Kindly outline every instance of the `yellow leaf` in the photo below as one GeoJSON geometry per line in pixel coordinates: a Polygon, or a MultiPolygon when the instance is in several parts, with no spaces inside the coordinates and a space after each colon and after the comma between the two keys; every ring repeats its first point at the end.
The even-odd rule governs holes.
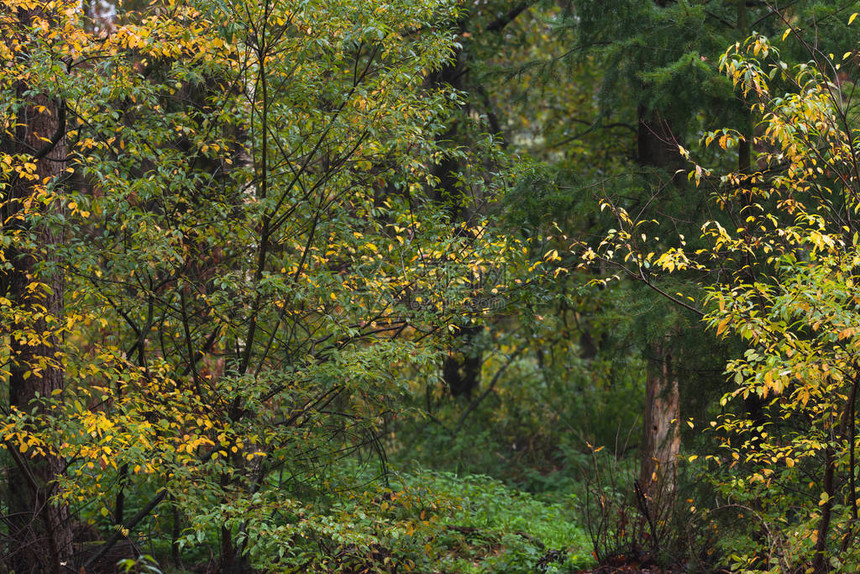
{"type": "Polygon", "coordinates": [[[849,27],[851,25],[854,20],[858,15],[858,13],[853,13],[849,18],[848,23],[849,27]]]}

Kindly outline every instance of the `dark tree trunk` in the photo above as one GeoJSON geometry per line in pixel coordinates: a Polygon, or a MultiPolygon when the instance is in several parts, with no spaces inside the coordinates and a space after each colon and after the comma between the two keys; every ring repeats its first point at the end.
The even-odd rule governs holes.
{"type": "MultiPolygon", "coordinates": [[[[480,383],[481,368],[483,361],[482,353],[474,344],[475,337],[480,331],[480,327],[463,327],[458,333],[442,363],[442,374],[444,382],[453,396],[465,396],[469,399],[480,383]]],[[[440,183],[430,191],[430,199],[444,206],[449,216],[452,227],[456,227],[458,222],[467,221],[471,215],[460,188],[458,175],[462,167],[457,159],[445,157],[437,164],[431,167],[431,171],[440,183]]],[[[462,50],[458,50],[454,57],[446,64],[426,78],[425,85],[432,90],[447,86],[460,90],[464,87],[464,79],[469,70],[464,58],[462,50]]],[[[437,142],[442,146],[457,140],[458,126],[455,120],[444,134],[437,138],[437,142]]],[[[465,20],[461,20],[460,25],[461,31],[465,30],[465,20]]]]}
{"type": "Polygon", "coordinates": [[[669,123],[657,114],[648,111],[644,106],[640,105],[638,111],[637,136],[637,145],[638,163],[643,166],[654,167],[674,171],[683,168],[682,160],[678,152],[678,148],[669,123]]]}
{"type": "MultiPolygon", "coordinates": [[[[63,281],[60,272],[49,276],[38,269],[41,258],[53,256],[50,247],[62,241],[46,227],[31,228],[26,214],[42,208],[37,201],[32,201],[47,183],[55,181],[63,172],[66,150],[63,136],[65,104],[46,95],[26,96],[28,87],[22,83],[16,89],[20,100],[29,100],[19,111],[14,138],[5,137],[0,142],[0,149],[7,153],[28,155],[36,166],[36,180],[20,177],[8,182],[2,207],[3,223],[7,231],[30,231],[44,251],[40,254],[19,245],[9,253],[12,266],[0,279],[7,297],[20,311],[21,322],[11,325],[12,330],[28,336],[10,338],[9,404],[28,413],[32,409],[31,402],[38,396],[49,397],[64,386],[63,375],[58,359],[59,341],[51,332],[52,326],[44,317],[36,320],[26,316],[43,308],[48,316],[60,318],[63,310],[63,281]],[[34,282],[45,284],[50,290],[32,289],[34,282]],[[9,215],[21,215],[21,219],[9,219],[9,215]]],[[[11,447],[14,464],[8,475],[8,496],[9,528],[8,567],[18,573],[64,573],[72,557],[72,534],[67,507],[55,504],[51,499],[55,491],[55,477],[63,471],[64,462],[52,456],[32,456],[18,451],[11,447]]],[[[28,26],[35,14],[20,10],[18,17],[22,27],[28,26]]]]}
{"type": "MultiPolygon", "coordinates": [[[[678,380],[674,372],[670,338],[672,334],[668,334],[659,341],[650,345],[645,405],[643,420],[643,434],[639,483],[643,494],[649,498],[660,499],[671,495],[674,491],[676,472],[676,459],[680,451],[679,416],[680,397],[678,380]]],[[[674,172],[681,168],[681,161],[669,123],[640,105],[637,136],[638,158],[640,165],[674,172]]]]}
{"type": "Polygon", "coordinates": [[[818,523],[816,540],[814,549],[813,570],[814,574],[824,574],[830,571],[830,565],[827,559],[827,543],[834,502],[834,479],[836,463],[832,446],[827,446],[824,455],[825,470],[823,486],[827,499],[821,507],[821,516],[818,523]]]}

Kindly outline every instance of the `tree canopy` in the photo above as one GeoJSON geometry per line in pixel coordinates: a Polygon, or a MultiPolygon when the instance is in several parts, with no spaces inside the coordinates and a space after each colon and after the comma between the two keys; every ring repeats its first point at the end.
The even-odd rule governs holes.
{"type": "Polygon", "coordinates": [[[403,0],[274,2],[4,0],[0,10],[0,401],[2,572],[573,572],[634,564],[671,571],[852,572],[858,565],[857,392],[858,133],[854,88],[858,61],[857,2],[600,2],[403,0]]]}

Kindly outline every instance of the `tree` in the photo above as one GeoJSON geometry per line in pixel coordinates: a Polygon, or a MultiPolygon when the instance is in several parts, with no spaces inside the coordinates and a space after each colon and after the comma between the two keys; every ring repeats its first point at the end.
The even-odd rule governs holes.
{"type": "MultiPolygon", "coordinates": [[[[601,200],[615,220],[601,223],[622,233],[634,232],[633,226],[658,218],[657,214],[670,213],[683,235],[695,236],[695,228],[684,225],[702,210],[706,198],[696,195],[677,174],[684,163],[676,148],[700,129],[701,109],[712,110],[712,115],[735,121],[733,97],[710,62],[742,25],[746,3],[734,14],[735,3],[702,3],[628,2],[609,14],[600,3],[585,1],[575,3],[576,47],[598,59],[606,69],[599,95],[600,105],[594,125],[622,122],[632,127],[627,146],[628,160],[596,178],[611,182],[601,200]]],[[[647,362],[638,482],[642,492],[658,501],[654,506],[667,506],[675,487],[676,461],[680,451],[681,389],[691,386],[682,373],[692,372],[692,364],[684,364],[698,354],[690,350],[698,311],[693,307],[679,314],[672,310],[673,305],[657,292],[668,290],[648,268],[626,265],[630,260],[608,256],[602,265],[633,281],[627,290],[632,298],[648,298],[656,311],[634,317],[633,342],[647,362]]],[[[615,253],[615,240],[600,245],[585,239],[579,245],[586,250],[602,248],[615,253]]],[[[607,277],[603,269],[593,269],[590,279],[607,277]]],[[[634,244],[644,228],[628,237],[634,244]]],[[[567,231],[576,238],[585,235],[567,231]]]]}
{"type": "MultiPolygon", "coordinates": [[[[33,250],[51,253],[29,272],[31,286],[62,276],[66,314],[25,311],[9,296],[0,302],[43,342],[54,335],[62,352],[50,366],[67,376],[68,385],[11,404],[3,434],[10,451],[64,462],[45,483],[59,486],[51,508],[68,507],[73,517],[110,524],[113,533],[97,548],[74,555],[76,567],[90,568],[146,521],[166,532],[176,560],[192,543],[216,546],[223,571],[241,571],[249,567],[323,569],[339,549],[371,546],[376,536],[413,526],[401,519],[362,528],[335,519],[339,491],[362,479],[347,462],[355,453],[381,452],[378,437],[386,415],[405,391],[408,371],[434,363],[475,291],[468,279],[491,259],[522,259],[520,243],[494,231],[483,215],[453,227],[442,206],[422,198],[437,182],[425,170],[439,154],[437,140],[457,93],[439,86],[427,90],[424,72],[440,67],[452,53],[455,8],[444,1],[346,4],[325,0],[296,7],[273,3],[155,3],[145,10],[119,14],[115,26],[93,26],[72,3],[30,27],[5,21],[27,45],[25,61],[11,48],[2,54],[4,87],[29,73],[40,90],[8,91],[7,118],[15,117],[33,94],[57,105],[53,118],[65,116],[63,153],[44,128],[38,134],[62,160],[63,185],[50,185],[32,210],[17,210],[25,227],[62,231],[62,242],[34,241],[33,250]],[[57,326],[48,333],[38,320],[57,326]]],[[[29,175],[39,153],[30,148],[3,149],[4,189],[13,189],[9,178],[29,175]]],[[[17,227],[3,226],[5,247],[24,233],[17,227]]],[[[4,342],[7,356],[16,352],[17,330],[4,342]]],[[[2,253],[14,268],[18,260],[7,246],[2,253]]]]}
{"type": "MultiPolygon", "coordinates": [[[[739,558],[737,566],[791,571],[802,566],[816,572],[855,568],[856,557],[851,549],[856,523],[856,385],[854,287],[857,260],[855,139],[857,130],[850,76],[855,50],[840,51],[841,57],[823,53],[793,23],[788,14],[775,12],[786,28],[782,38],[786,51],[804,49],[809,61],[789,65],[766,37],[757,34],[731,48],[720,60],[720,66],[749,104],[749,115],[762,119],[755,130],[725,129],[707,133],[702,142],[715,147],[715,163],[724,165],[742,148],[750,149],[753,161],[729,172],[695,165],[689,178],[701,187],[714,185],[715,218],[701,224],[706,245],[649,251],[636,246],[635,236],[648,240],[647,222],[631,219],[623,209],[610,205],[622,225],[605,244],[635,268],[654,274],[693,271],[709,278],[705,320],[720,339],[734,338],[744,349],[726,365],[734,386],[720,401],[725,410],[712,425],[722,453],[708,456],[719,491],[727,497],[726,508],[747,512],[754,520],[748,534],[768,540],[739,558]]],[[[679,306],[689,304],[666,292],[679,306]]],[[[856,15],[842,14],[850,26],[856,15]]],[[[690,152],[681,145],[680,154],[690,157],[690,152]]],[[[587,260],[598,256],[586,250],[587,260]]]]}
{"type": "MultiPolygon", "coordinates": [[[[0,280],[0,301],[5,326],[4,373],[8,378],[8,406],[13,412],[29,411],[33,400],[63,392],[64,380],[59,345],[62,334],[64,283],[62,274],[56,271],[57,262],[53,247],[62,240],[60,231],[45,224],[64,179],[66,112],[63,99],[50,89],[46,73],[64,73],[62,61],[46,67],[38,55],[48,44],[57,40],[57,32],[38,33],[39,28],[50,28],[63,18],[68,6],[57,5],[47,6],[10,2],[0,12],[0,27],[4,30],[3,59],[8,65],[0,81],[0,88],[6,102],[2,111],[3,132],[0,136],[0,156],[3,160],[0,187],[3,191],[2,206],[3,264],[0,280]]],[[[27,444],[16,444],[10,450],[12,462],[7,485],[10,531],[9,567],[17,571],[60,572],[72,555],[72,532],[66,505],[50,503],[56,493],[55,477],[63,470],[64,461],[54,453],[36,449],[38,457],[27,457],[27,444]]],[[[77,37],[69,37],[69,44],[77,41],[77,37]]],[[[38,409],[31,414],[46,414],[38,409]]]]}
{"type": "MultiPolygon", "coordinates": [[[[611,214],[611,220],[599,222],[609,231],[590,236],[588,231],[573,232],[569,223],[564,233],[575,238],[576,251],[586,257],[586,268],[601,286],[614,275],[639,300],[652,291],[651,307],[662,311],[637,317],[641,335],[632,343],[653,359],[648,388],[659,388],[662,373],[696,372],[698,357],[714,357],[709,370],[716,368],[723,352],[737,342],[728,339],[715,351],[713,343],[703,339],[695,318],[705,311],[703,286],[711,285],[727,272],[691,255],[710,246],[701,239],[700,224],[708,217],[728,229],[743,228],[747,209],[739,196],[723,210],[715,210],[706,194],[684,183],[678,172],[680,157],[689,150],[704,163],[740,176],[756,172],[754,139],[756,112],[745,107],[718,74],[717,64],[724,45],[747,36],[752,29],[780,34],[786,23],[815,22],[819,49],[842,53],[852,34],[844,27],[854,3],[794,3],[783,11],[764,3],[735,2],[623,3],[611,14],[601,3],[579,2],[575,6],[575,29],[580,41],[577,46],[606,63],[605,83],[599,95],[604,115],[595,125],[622,118],[637,127],[636,147],[629,152],[639,165],[625,163],[626,174],[600,175],[603,212],[611,214]],[[738,143],[729,150],[702,149],[697,142],[702,131],[715,124],[729,126],[738,143]],[[670,350],[671,364],[656,350],[670,350]],[[657,335],[648,344],[642,333],[657,335]],[[672,317],[682,319],[673,325],[672,317]]],[[[647,461],[662,458],[661,468],[674,467],[678,454],[666,448],[661,454],[651,449],[660,442],[646,440],[639,484],[654,474],[647,461]]],[[[685,402],[684,385],[693,387],[702,406],[702,376],[695,375],[687,382],[663,375],[663,387],[671,390],[678,382],[685,402]]],[[[763,416],[764,404],[757,396],[748,394],[743,406],[752,421],[763,416]]],[[[802,44],[786,45],[783,55],[788,62],[801,62],[810,59],[802,44]]],[[[666,410],[655,418],[676,426],[693,414],[681,403],[683,417],[676,411],[666,410]]],[[[753,256],[750,261],[732,263],[750,272],[755,266],[753,256]]],[[[650,397],[674,397],[674,393],[650,392],[650,397]]],[[[657,429],[647,422],[651,410],[646,406],[646,431],[657,429]]],[[[673,444],[676,434],[669,431],[667,444],[673,444]]],[[[664,405],[679,404],[674,400],[664,400],[664,405]]]]}
{"type": "MultiPolygon", "coordinates": [[[[601,195],[614,219],[600,223],[628,236],[622,241],[611,240],[598,246],[597,241],[585,239],[578,244],[582,249],[614,254],[589,269],[604,279],[607,265],[640,286],[630,286],[637,299],[650,291],[655,305],[668,305],[653,317],[641,317],[640,322],[661,321],[661,328],[639,330],[655,336],[649,341],[636,342],[650,359],[647,396],[666,399],[645,406],[645,434],[640,482],[653,475],[655,461],[671,475],[678,449],[655,450],[654,432],[681,420],[682,400],[675,391],[701,382],[665,379],[662,373],[692,371],[682,363],[703,356],[694,346],[709,344],[694,334],[699,330],[695,320],[701,305],[682,297],[673,302],[663,295],[678,293],[700,300],[697,284],[709,284],[706,270],[686,268],[687,286],[678,285],[679,275],[665,282],[650,260],[636,261],[650,253],[665,253],[671,248],[691,250],[698,242],[698,226],[709,207],[707,195],[695,191],[678,176],[683,166],[677,145],[696,151],[700,132],[722,124],[744,135],[736,149],[712,158],[726,169],[751,172],[753,116],[737,99],[716,66],[724,46],[749,36],[751,29],[774,34],[783,25],[778,14],[794,22],[828,22],[821,27],[820,44],[834,50],[847,34],[834,15],[850,13],[851,2],[836,2],[825,7],[818,3],[798,2],[781,11],[765,2],[623,2],[611,13],[600,2],[575,2],[573,23],[578,49],[595,57],[607,69],[599,95],[601,107],[594,126],[622,120],[636,127],[636,136],[627,152],[636,160],[625,165],[625,173],[599,174],[607,191],[601,195]],[[691,313],[674,326],[666,324],[660,317],[672,314],[669,308],[683,309],[685,304],[691,313]],[[675,230],[669,233],[648,222],[665,222],[669,217],[675,230]],[[630,253],[619,244],[636,245],[630,253]],[[648,235],[653,241],[639,240],[648,235]]],[[[677,444],[678,426],[668,433],[667,445],[677,444]]],[[[790,60],[802,61],[806,56],[792,47],[790,60]]],[[[581,239],[588,235],[565,230],[570,235],[581,239]]],[[[747,408],[757,409],[754,399],[747,408]]]]}
{"type": "MultiPolygon", "coordinates": [[[[709,323],[721,338],[733,333],[746,343],[746,351],[727,365],[736,387],[723,398],[723,405],[755,395],[764,405],[759,415],[728,409],[717,427],[731,466],[740,466],[727,490],[759,515],[768,530],[773,552],[749,558],[787,570],[805,562],[815,572],[854,568],[857,558],[851,550],[857,519],[856,462],[856,405],[858,377],[854,283],[857,266],[857,199],[856,116],[849,77],[857,55],[851,48],[841,57],[822,53],[787,21],[783,42],[789,37],[807,50],[811,61],[791,67],[780,58],[780,51],[765,38],[757,35],[729,50],[720,65],[749,101],[753,113],[762,118],[761,128],[752,145],[758,150],[755,173],[729,173],[720,177],[723,184],[717,200],[725,210],[742,209],[745,219],[734,232],[712,223],[703,228],[714,241],[708,255],[735,269],[711,288],[709,323]],[[789,505],[794,509],[792,519],[776,518],[789,505]]],[[[743,135],[728,130],[707,136],[723,149],[735,146],[743,135]]]]}

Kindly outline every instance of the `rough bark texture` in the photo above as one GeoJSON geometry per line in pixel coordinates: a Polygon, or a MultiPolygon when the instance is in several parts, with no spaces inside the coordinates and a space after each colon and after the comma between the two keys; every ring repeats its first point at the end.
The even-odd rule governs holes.
{"type": "MultiPolygon", "coordinates": [[[[680,397],[678,379],[673,371],[671,346],[668,335],[664,340],[651,345],[643,423],[643,434],[639,484],[644,495],[649,498],[658,499],[673,493],[676,473],[676,458],[680,451],[679,414],[680,397]]],[[[638,132],[637,136],[638,162],[644,167],[658,168],[671,173],[680,166],[680,157],[674,144],[671,126],[657,115],[647,111],[643,105],[638,108],[638,132]]]]}
{"type": "MultiPolygon", "coordinates": [[[[63,471],[63,462],[54,457],[45,456],[35,457],[19,453],[12,448],[14,463],[8,474],[9,543],[6,566],[18,573],[66,572],[72,558],[72,532],[67,508],[51,502],[56,476],[63,471]]],[[[24,205],[46,182],[55,180],[63,171],[66,149],[62,134],[62,103],[52,98],[43,95],[29,97],[29,103],[18,112],[18,124],[14,139],[6,137],[0,143],[4,152],[29,155],[35,160],[37,180],[18,179],[8,182],[3,204],[3,225],[34,232],[38,242],[50,256],[50,246],[62,240],[45,228],[31,229],[26,220],[10,221],[7,216],[22,211],[24,205]]],[[[37,396],[50,396],[53,391],[63,388],[63,372],[54,361],[59,343],[55,337],[46,335],[51,326],[43,319],[36,321],[27,319],[10,326],[13,330],[38,335],[26,342],[23,338],[11,337],[10,354],[13,360],[9,380],[9,404],[23,410],[31,410],[30,402],[37,396]]],[[[13,268],[0,279],[6,295],[25,314],[43,306],[51,316],[60,317],[63,309],[63,283],[61,274],[50,277],[41,276],[37,280],[50,286],[50,293],[29,288],[34,281],[40,254],[17,247],[9,254],[13,268]]],[[[23,12],[18,15],[22,26],[26,26],[34,14],[23,12]]],[[[22,84],[17,89],[20,99],[25,97],[28,87],[22,84]]]]}
{"type": "Polygon", "coordinates": [[[679,397],[678,380],[673,371],[671,351],[664,345],[654,346],[655,355],[653,367],[648,371],[642,449],[639,483],[642,490],[648,497],[657,498],[670,494],[674,489],[676,473],[676,460],[680,451],[679,412],[679,397]]]}

